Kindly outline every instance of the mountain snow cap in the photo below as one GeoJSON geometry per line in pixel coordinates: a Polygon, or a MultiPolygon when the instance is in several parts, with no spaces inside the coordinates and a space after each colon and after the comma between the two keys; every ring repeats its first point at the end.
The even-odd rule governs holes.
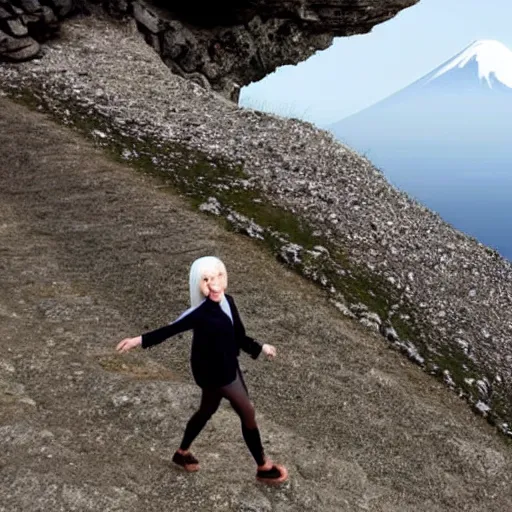
{"type": "Polygon", "coordinates": [[[512,89],[512,52],[505,45],[498,41],[494,40],[480,40],[474,42],[448,62],[443,65],[430,77],[429,81],[434,80],[442,75],[455,68],[462,68],[472,61],[476,61],[478,65],[478,75],[480,79],[486,79],[488,86],[492,88],[491,74],[497,80],[506,86],[512,89]]]}

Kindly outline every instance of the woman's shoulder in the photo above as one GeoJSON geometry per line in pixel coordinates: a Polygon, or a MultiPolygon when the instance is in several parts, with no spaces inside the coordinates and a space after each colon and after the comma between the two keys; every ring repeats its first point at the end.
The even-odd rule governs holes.
{"type": "Polygon", "coordinates": [[[198,314],[201,314],[201,311],[205,309],[205,304],[206,300],[203,300],[198,304],[194,306],[189,307],[189,308],[181,313],[175,321],[175,322],[180,320],[186,317],[189,317],[194,316],[198,314]]]}

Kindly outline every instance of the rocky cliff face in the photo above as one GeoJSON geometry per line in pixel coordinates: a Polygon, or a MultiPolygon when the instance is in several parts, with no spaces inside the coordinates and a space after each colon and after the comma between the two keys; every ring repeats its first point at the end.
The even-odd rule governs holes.
{"type": "MultiPolygon", "coordinates": [[[[381,0],[370,4],[362,0],[326,0],[322,2],[307,0],[282,1],[268,0],[240,1],[226,0],[206,5],[195,0],[170,4],[162,0],[105,0],[101,5],[112,15],[118,17],[134,17],[147,42],[153,47],[173,72],[196,82],[207,89],[212,88],[232,100],[237,101],[240,87],[262,78],[284,64],[295,64],[307,58],[318,50],[327,48],[334,37],[366,33],[375,25],[395,16],[399,11],[418,2],[418,0],[381,0]]],[[[41,42],[57,33],[59,20],[73,12],[77,6],[76,0],[0,0],[0,57],[9,60],[26,60],[39,54],[41,42]]],[[[89,3],[80,1],[81,10],[89,3]]]]}

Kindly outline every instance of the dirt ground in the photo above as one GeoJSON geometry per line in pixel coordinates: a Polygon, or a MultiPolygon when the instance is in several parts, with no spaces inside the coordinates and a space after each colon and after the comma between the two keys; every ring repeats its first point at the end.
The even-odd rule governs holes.
{"type": "Polygon", "coordinates": [[[355,511],[410,512],[512,510],[512,448],[483,419],[471,413],[465,402],[386,346],[382,338],[341,317],[317,288],[285,269],[252,240],[225,231],[216,220],[194,212],[186,201],[160,188],[157,179],[113,162],[88,142],[42,115],[0,98],[0,424],[0,511],[274,511],[355,511]],[[289,467],[290,481],[276,489],[255,482],[253,462],[242,440],[237,416],[224,404],[193,446],[203,468],[188,476],[169,462],[200,396],[189,371],[190,334],[180,336],[150,350],[117,355],[113,349],[119,340],[168,323],[188,306],[188,267],[195,258],[208,254],[220,255],[228,267],[230,286],[250,335],[277,346],[278,358],[272,362],[242,356],[242,364],[255,406],[267,455],[289,467]]]}

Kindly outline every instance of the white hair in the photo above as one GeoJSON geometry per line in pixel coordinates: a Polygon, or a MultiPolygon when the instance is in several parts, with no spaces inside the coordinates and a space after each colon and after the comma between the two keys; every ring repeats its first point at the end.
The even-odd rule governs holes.
{"type": "Polygon", "coordinates": [[[206,256],[197,259],[193,262],[190,269],[189,280],[190,299],[191,307],[197,307],[205,298],[200,289],[200,282],[206,272],[213,272],[219,269],[219,267],[227,274],[224,263],[218,258],[213,256],[206,256]]]}

